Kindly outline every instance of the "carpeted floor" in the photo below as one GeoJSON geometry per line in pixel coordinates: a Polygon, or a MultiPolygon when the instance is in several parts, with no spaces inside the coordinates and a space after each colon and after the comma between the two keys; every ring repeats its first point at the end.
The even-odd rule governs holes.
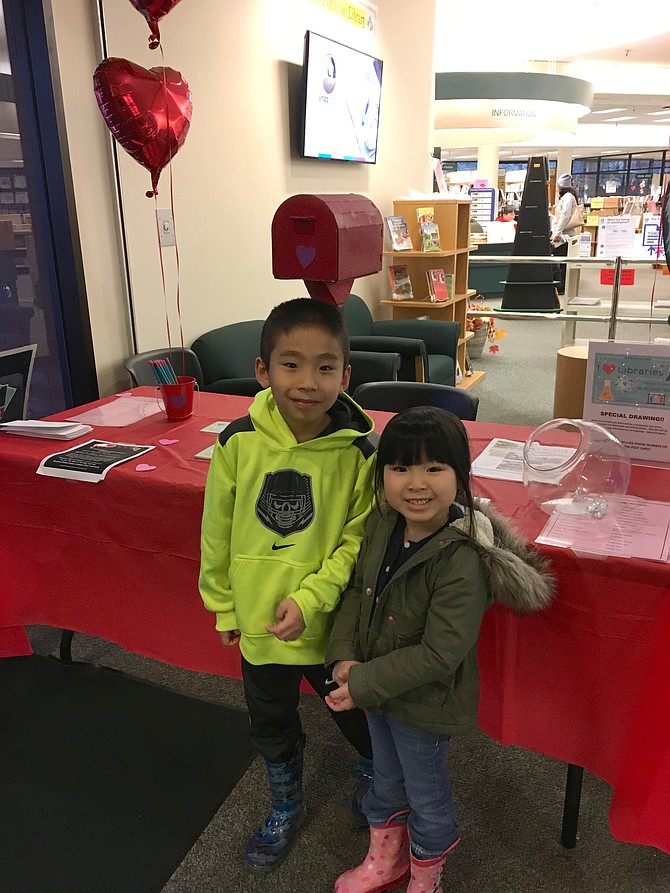
{"type": "Polygon", "coordinates": [[[0,889],[12,893],[159,893],[253,760],[246,713],[185,695],[105,667],[63,663],[50,657],[34,656],[0,660],[0,792],[0,889]]]}
{"type": "MultiPolygon", "coordinates": [[[[606,821],[611,789],[599,779],[585,772],[580,819],[580,839],[575,850],[564,850],[559,841],[566,768],[557,761],[512,747],[505,748],[476,731],[456,740],[452,751],[451,773],[464,842],[449,863],[444,880],[445,893],[666,893],[670,890],[670,856],[649,848],[618,843],[612,838],[606,821]]],[[[242,853],[245,837],[264,816],[267,800],[264,766],[256,759],[164,887],[162,893],[331,893],[336,875],[360,860],[366,852],[366,833],[348,831],[337,816],[337,804],[352,784],[355,757],[316,697],[304,695],[300,704],[308,737],[305,770],[309,818],[290,858],[276,873],[258,879],[243,868],[242,853]]],[[[98,639],[77,635],[74,640],[73,657],[113,666],[153,682],[234,707],[244,706],[243,694],[240,682],[182,670],[144,659],[98,639]]],[[[37,627],[30,630],[34,647],[43,652],[58,651],[58,631],[37,627]]]]}

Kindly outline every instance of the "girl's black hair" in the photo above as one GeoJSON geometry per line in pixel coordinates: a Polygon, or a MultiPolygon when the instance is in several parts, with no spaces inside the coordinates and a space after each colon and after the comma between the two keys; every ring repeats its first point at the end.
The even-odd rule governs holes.
{"type": "Polygon", "coordinates": [[[564,194],[569,193],[573,195],[579,203],[579,197],[577,192],[575,188],[571,187],[558,187],[559,198],[563,196],[564,194]]]}
{"type": "Polygon", "coordinates": [[[474,503],[470,485],[471,463],[468,436],[462,421],[450,412],[436,407],[420,406],[401,411],[389,421],[381,435],[377,451],[374,485],[376,497],[379,502],[383,492],[384,468],[388,465],[412,466],[428,461],[449,465],[454,470],[457,483],[457,499],[469,512],[469,535],[474,535],[474,503]]]}

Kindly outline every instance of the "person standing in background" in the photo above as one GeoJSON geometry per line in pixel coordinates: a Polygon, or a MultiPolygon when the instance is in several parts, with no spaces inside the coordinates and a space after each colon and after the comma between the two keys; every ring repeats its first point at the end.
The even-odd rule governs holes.
{"type": "MultiPolygon", "coordinates": [[[[551,234],[551,249],[554,256],[566,257],[568,253],[568,237],[575,235],[576,230],[574,224],[570,226],[571,221],[578,208],[577,194],[571,174],[565,173],[559,176],[556,182],[559,198],[555,209],[554,222],[551,234]]],[[[560,295],[564,294],[565,286],[566,268],[565,264],[558,264],[557,268],[559,283],[557,290],[560,295]]]]}

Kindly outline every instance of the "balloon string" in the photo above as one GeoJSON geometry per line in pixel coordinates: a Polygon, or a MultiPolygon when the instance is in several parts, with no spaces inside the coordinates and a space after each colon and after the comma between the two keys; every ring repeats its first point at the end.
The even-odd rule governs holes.
{"type": "Polygon", "coordinates": [[[167,303],[167,297],[165,273],[164,263],[161,240],[158,213],[158,207],[157,196],[154,196],[155,208],[156,228],[161,275],[166,324],[168,346],[170,350],[172,349],[171,334],[170,330],[169,315],[167,303]]]}
{"type": "Polygon", "coordinates": [[[170,198],[170,202],[175,242],[176,278],[176,303],[182,354],[182,374],[186,375],[185,349],[181,310],[180,295],[180,263],[174,207],[174,197],[172,167],[172,162],[170,159],[169,166],[170,198]]]}
{"type": "MultiPolygon", "coordinates": [[[[176,228],[174,205],[174,195],[173,182],[172,159],[174,153],[171,150],[168,164],[170,188],[170,207],[172,219],[175,244],[176,278],[176,304],[182,354],[182,374],[186,375],[185,349],[180,300],[180,264],[176,228]]],[[[164,53],[162,44],[159,44],[162,66],[166,121],[169,119],[169,114],[166,71],[164,53]]],[[[163,279],[164,293],[165,295],[165,282],[163,279]]]]}

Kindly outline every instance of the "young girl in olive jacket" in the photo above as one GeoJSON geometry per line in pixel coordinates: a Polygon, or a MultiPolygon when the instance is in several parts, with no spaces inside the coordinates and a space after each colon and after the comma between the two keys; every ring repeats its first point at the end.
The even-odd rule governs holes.
{"type": "Polygon", "coordinates": [[[394,888],[412,874],[407,893],[441,893],[441,873],[447,855],[460,841],[446,765],[451,736],[476,726],[478,699],[477,641],[484,612],[494,599],[522,612],[538,611],[550,602],[553,587],[541,557],[530,551],[501,518],[476,506],[470,490],[470,449],[463,422],[444,410],[421,406],[398,414],[389,422],[379,441],[375,484],[381,503],[370,517],[354,577],[343,596],[332,631],[327,659],[333,666],[333,680],[340,686],[326,699],[333,711],[366,708],[373,746],[374,781],[360,805],[370,824],[370,851],[362,864],[337,878],[334,893],[380,893],[394,888]]]}

